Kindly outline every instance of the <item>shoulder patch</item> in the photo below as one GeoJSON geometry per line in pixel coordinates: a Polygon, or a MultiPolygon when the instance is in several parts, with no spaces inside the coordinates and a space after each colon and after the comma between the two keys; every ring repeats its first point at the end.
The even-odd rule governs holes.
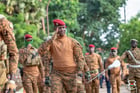
{"type": "Polygon", "coordinates": [[[74,39],[69,37],[72,41],[73,42],[79,46],[82,48],[80,49],[83,49],[81,45],[78,41],[74,39]]]}

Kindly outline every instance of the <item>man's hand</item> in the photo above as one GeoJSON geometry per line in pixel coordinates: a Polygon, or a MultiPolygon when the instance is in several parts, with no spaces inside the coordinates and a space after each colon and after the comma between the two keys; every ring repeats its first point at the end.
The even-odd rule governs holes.
{"type": "Polygon", "coordinates": [[[91,78],[92,78],[98,75],[98,73],[93,73],[92,75],[91,73],[91,78]]]}
{"type": "Polygon", "coordinates": [[[32,46],[33,45],[29,44],[28,43],[27,50],[30,50],[32,46]]]}
{"type": "Polygon", "coordinates": [[[91,71],[87,71],[85,74],[85,78],[88,82],[89,81],[91,77],[90,72],[91,71]]]}
{"type": "Polygon", "coordinates": [[[45,84],[45,78],[42,79],[42,84],[45,84]]]}
{"type": "Polygon", "coordinates": [[[46,76],[45,81],[45,85],[49,87],[51,86],[51,81],[49,76],[46,76]]]}
{"type": "Polygon", "coordinates": [[[53,36],[52,35],[52,40],[55,40],[57,38],[58,32],[58,27],[57,27],[53,36]]]}
{"type": "Polygon", "coordinates": [[[128,78],[127,76],[129,75],[123,73],[122,76],[122,80],[124,80],[128,78]]]}
{"type": "Polygon", "coordinates": [[[109,82],[109,76],[107,75],[105,75],[106,78],[109,82]]]}
{"type": "Polygon", "coordinates": [[[55,33],[58,33],[58,28],[59,30],[58,26],[55,31],[55,33]]]}
{"type": "Polygon", "coordinates": [[[76,82],[81,84],[82,83],[82,79],[84,79],[80,76],[77,76],[76,78],[76,82]]]}
{"type": "Polygon", "coordinates": [[[102,72],[105,70],[102,68],[101,71],[102,72]]]}

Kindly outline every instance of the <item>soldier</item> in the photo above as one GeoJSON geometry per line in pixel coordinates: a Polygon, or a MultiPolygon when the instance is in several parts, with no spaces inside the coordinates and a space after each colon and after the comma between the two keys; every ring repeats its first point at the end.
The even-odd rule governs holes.
{"type": "MultiPolygon", "coordinates": [[[[99,73],[99,71],[98,71],[100,67],[100,71],[103,71],[103,66],[101,56],[98,54],[94,53],[95,47],[94,45],[90,44],[89,47],[89,53],[90,54],[86,55],[85,59],[87,64],[89,68],[91,73],[91,77],[93,77],[99,73]]],[[[99,93],[99,80],[97,77],[96,79],[92,81],[92,82],[85,86],[87,87],[86,90],[87,93],[99,93]]]]}
{"type": "MultiPolygon", "coordinates": [[[[120,67],[118,67],[110,69],[110,77],[109,79],[108,72],[107,70],[105,75],[107,80],[111,80],[110,81],[112,88],[112,93],[120,93],[121,78],[120,71],[121,73],[121,71],[120,67]]],[[[110,65],[116,60],[120,60],[120,56],[117,55],[117,48],[113,47],[111,49],[110,55],[107,59],[105,63],[105,68],[106,68],[110,65]]],[[[122,60],[121,65],[123,69],[123,74],[125,72],[124,67],[125,69],[125,65],[123,61],[122,60]]]]}
{"type": "MultiPolygon", "coordinates": [[[[44,79],[40,77],[42,76],[39,76],[38,81],[39,93],[51,93],[51,88],[47,86],[44,85],[46,84],[42,84],[41,80],[44,79]]],[[[45,50],[43,54],[42,52],[43,56],[40,58],[42,58],[42,62],[44,66],[45,64],[45,62],[49,59],[50,61],[50,66],[49,64],[50,70],[50,74],[52,70],[52,62],[50,54],[47,56],[45,50]],[[48,59],[47,58],[48,56],[48,59]]],[[[47,36],[49,37],[45,37],[44,40],[46,42],[51,39],[51,36],[47,36]]],[[[45,69],[44,71],[46,72],[45,69]]]]}
{"type": "Polygon", "coordinates": [[[24,37],[25,47],[20,49],[19,52],[20,56],[19,54],[19,61],[23,66],[23,85],[25,89],[26,93],[38,93],[37,78],[38,80],[39,74],[41,74],[41,78],[44,78],[43,81],[42,79],[42,84],[44,79],[45,82],[44,74],[44,68],[40,57],[36,48],[35,48],[31,45],[33,42],[32,36],[28,34],[27,33],[24,37]]]}
{"type": "Polygon", "coordinates": [[[129,81],[133,81],[134,84],[136,82],[137,89],[134,89],[131,90],[131,93],[136,93],[140,93],[140,61],[139,63],[140,59],[140,49],[136,46],[138,45],[138,41],[135,39],[131,39],[131,43],[130,41],[131,45],[131,49],[123,53],[123,55],[121,57],[122,60],[127,59],[127,61],[129,64],[129,81]],[[137,92],[135,91],[137,90],[137,92]]]}
{"type": "Polygon", "coordinates": [[[58,19],[53,20],[53,21],[55,28],[55,33],[51,40],[42,44],[39,49],[39,53],[43,56],[43,52],[46,51],[47,51],[48,54],[50,52],[52,57],[53,63],[53,70],[51,74],[51,79],[50,79],[49,70],[49,62],[46,62],[46,66],[45,66],[47,70],[46,75],[46,85],[50,84],[50,80],[52,85],[51,88],[51,93],[62,93],[63,88],[65,88],[66,92],[67,93],[75,93],[77,92],[76,81],[76,76],[79,81],[82,81],[82,73],[84,65],[84,58],[82,52],[81,45],[75,40],[66,36],[65,34],[66,28],[65,24],[62,20],[58,19]]]}
{"type": "MultiPolygon", "coordinates": [[[[4,87],[6,82],[8,81],[7,76],[8,73],[10,75],[10,79],[12,80],[14,79],[14,74],[16,73],[18,61],[18,51],[15,39],[13,32],[13,27],[12,23],[7,20],[6,17],[0,14],[0,93],[2,93],[3,90],[4,92],[4,87]],[[9,58],[7,58],[7,52],[9,55],[8,54],[9,58]]],[[[6,93],[8,92],[6,89],[6,93]]],[[[15,81],[11,81],[13,82],[15,81]]]]}

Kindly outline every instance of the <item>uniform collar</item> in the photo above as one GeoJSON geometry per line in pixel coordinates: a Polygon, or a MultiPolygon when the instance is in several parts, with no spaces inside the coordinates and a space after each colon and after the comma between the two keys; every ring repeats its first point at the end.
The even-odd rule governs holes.
{"type": "Polygon", "coordinates": [[[68,37],[65,35],[62,37],[58,36],[57,39],[62,39],[68,37]]]}

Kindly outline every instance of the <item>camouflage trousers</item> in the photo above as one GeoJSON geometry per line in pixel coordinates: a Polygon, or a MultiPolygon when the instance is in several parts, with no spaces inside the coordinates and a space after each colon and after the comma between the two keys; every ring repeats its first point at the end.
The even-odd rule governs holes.
{"type": "Polygon", "coordinates": [[[97,78],[95,79],[91,82],[85,85],[86,91],[86,93],[99,93],[99,79],[97,78]]]}
{"type": "Polygon", "coordinates": [[[84,84],[82,83],[77,83],[77,93],[86,93],[84,84]]]}
{"type": "Polygon", "coordinates": [[[51,75],[51,81],[52,85],[51,88],[51,93],[63,93],[63,89],[65,89],[66,93],[77,93],[76,77],[76,74],[70,73],[64,73],[56,71],[53,71],[51,75]]]}
{"type": "Polygon", "coordinates": [[[34,77],[29,75],[23,74],[23,86],[26,92],[27,93],[38,93],[38,88],[37,81],[38,77],[34,77]]]}
{"type": "Polygon", "coordinates": [[[121,79],[120,73],[119,75],[111,75],[110,77],[110,81],[112,88],[112,93],[120,93],[121,79]]]}
{"type": "Polygon", "coordinates": [[[51,93],[51,88],[46,86],[44,86],[46,85],[41,82],[42,79],[40,75],[38,78],[38,85],[39,93],[51,93]]]}
{"type": "MultiPolygon", "coordinates": [[[[77,93],[86,93],[84,84],[78,83],[77,84],[77,93]]],[[[66,93],[65,89],[61,90],[64,92],[61,93],[66,93]]]]}
{"type": "Polygon", "coordinates": [[[136,85],[137,89],[135,90],[131,90],[131,93],[136,93],[140,93],[140,78],[134,77],[133,78],[129,78],[129,80],[135,80],[136,81],[136,85]],[[138,92],[136,92],[136,91],[137,91],[138,92]]]}
{"type": "Polygon", "coordinates": [[[46,91],[49,91],[47,90],[46,89],[46,88],[45,84],[42,83],[43,79],[42,81],[41,75],[39,75],[37,83],[39,91],[39,93],[50,93],[46,91]]]}

